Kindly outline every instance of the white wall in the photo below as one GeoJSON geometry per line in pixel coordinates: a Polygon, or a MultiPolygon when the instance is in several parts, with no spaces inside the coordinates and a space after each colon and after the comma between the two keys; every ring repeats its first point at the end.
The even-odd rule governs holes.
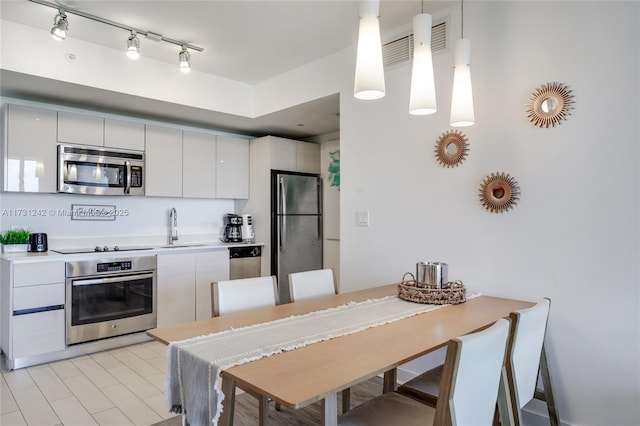
{"type": "MultiPolygon", "coordinates": [[[[340,91],[341,95],[341,291],[396,282],[421,259],[448,261],[450,278],[462,279],[469,288],[485,294],[534,300],[547,295],[552,301],[548,343],[562,422],[573,425],[640,425],[640,352],[639,236],[639,89],[640,14],[638,2],[589,1],[517,2],[465,2],[465,35],[472,40],[472,66],[477,125],[463,130],[471,143],[469,158],[457,169],[443,169],[433,158],[435,139],[447,129],[453,64],[451,52],[434,56],[439,112],[433,116],[415,118],[407,113],[410,65],[398,66],[387,72],[387,97],[376,101],[356,101],[352,96],[355,49],[345,50],[254,87],[255,112],[265,113],[340,91]],[[569,119],[553,129],[540,129],[529,123],[524,112],[527,99],[536,87],[551,80],[569,84],[577,101],[569,119]],[[522,197],[515,209],[503,215],[485,212],[476,197],[481,179],[495,170],[512,174],[522,187],[522,197]],[[355,211],[370,210],[371,227],[355,227],[355,211]]],[[[452,30],[459,27],[459,7],[450,8],[452,30]]],[[[119,85],[109,76],[107,88],[95,82],[84,83],[113,90],[119,85]]],[[[3,24],[2,64],[5,68],[5,28],[3,24]]],[[[187,96],[175,101],[194,104],[200,101],[187,96]]],[[[455,30],[449,34],[454,41],[459,33],[455,30]]]]}
{"type": "Polygon", "coordinates": [[[133,63],[120,50],[89,43],[70,36],[61,44],[49,36],[47,31],[4,20],[0,20],[0,66],[4,69],[128,94],[232,114],[247,116],[254,116],[253,91],[250,85],[193,70],[187,75],[180,73],[175,65],[143,57],[133,63]],[[70,52],[75,56],[75,60],[70,61],[66,58],[70,52]]]}
{"type": "Polygon", "coordinates": [[[339,160],[340,140],[329,140],[322,143],[321,148],[321,172],[323,179],[323,268],[333,269],[335,278],[339,290],[340,264],[340,187],[335,185],[335,179],[329,172],[329,168],[335,161],[332,157],[337,151],[339,160]]]}
{"type": "Polygon", "coordinates": [[[342,287],[354,289],[398,281],[404,271],[412,271],[418,259],[448,261],[450,278],[463,280],[468,287],[489,295],[535,300],[545,296],[552,298],[548,343],[562,421],[576,425],[640,425],[639,361],[638,182],[639,138],[638,3],[592,2],[465,2],[465,35],[472,40],[472,63],[477,125],[463,130],[470,140],[470,156],[458,169],[444,169],[435,162],[433,152],[436,139],[447,127],[452,75],[451,54],[435,56],[439,112],[431,117],[411,117],[407,112],[410,69],[407,65],[387,72],[387,97],[367,104],[344,95],[341,99],[341,155],[342,159],[341,218],[342,287]],[[568,84],[575,93],[575,108],[568,120],[553,129],[540,129],[527,121],[525,102],[536,87],[551,80],[568,84]],[[483,176],[496,171],[510,173],[521,184],[522,197],[515,209],[503,215],[485,212],[478,201],[478,188],[483,176]],[[354,227],[356,210],[370,210],[371,227],[354,227]]]}
{"type": "Polygon", "coordinates": [[[97,245],[122,245],[165,244],[169,233],[169,210],[174,206],[178,213],[178,223],[179,243],[191,241],[210,241],[218,239],[223,223],[223,215],[234,211],[233,200],[211,200],[152,197],[95,196],[66,194],[45,194],[3,193],[0,199],[0,228],[5,231],[13,226],[25,226],[32,232],[47,232],[50,248],[71,247],[91,247],[97,245]],[[123,215],[117,216],[115,221],[88,221],[74,220],[60,212],[70,210],[72,204],[103,205],[115,206],[116,210],[122,210],[123,215]]]}

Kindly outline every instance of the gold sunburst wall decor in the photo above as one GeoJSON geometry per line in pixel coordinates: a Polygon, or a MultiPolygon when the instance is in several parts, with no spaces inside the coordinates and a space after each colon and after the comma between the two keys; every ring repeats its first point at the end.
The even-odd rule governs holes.
{"type": "Polygon", "coordinates": [[[457,166],[465,160],[468,154],[468,139],[462,132],[455,130],[451,130],[443,133],[437,140],[435,148],[435,153],[437,161],[443,166],[448,168],[457,166]]]}
{"type": "Polygon", "coordinates": [[[530,121],[541,128],[546,128],[559,124],[562,120],[566,120],[574,104],[572,92],[566,85],[556,82],[551,82],[542,85],[533,92],[532,96],[527,104],[527,114],[530,121]]]}
{"type": "Polygon", "coordinates": [[[497,172],[489,175],[484,178],[480,186],[479,193],[480,202],[486,210],[495,213],[502,213],[514,207],[518,202],[520,195],[520,190],[517,180],[508,174],[497,172]]]}

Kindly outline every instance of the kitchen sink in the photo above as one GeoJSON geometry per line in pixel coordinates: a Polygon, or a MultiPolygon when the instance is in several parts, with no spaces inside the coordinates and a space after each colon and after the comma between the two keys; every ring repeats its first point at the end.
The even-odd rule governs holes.
{"type": "Polygon", "coordinates": [[[181,248],[196,247],[200,247],[209,245],[210,244],[200,243],[185,244],[187,243],[183,244],[181,244],[165,245],[159,246],[159,248],[181,248]]]}

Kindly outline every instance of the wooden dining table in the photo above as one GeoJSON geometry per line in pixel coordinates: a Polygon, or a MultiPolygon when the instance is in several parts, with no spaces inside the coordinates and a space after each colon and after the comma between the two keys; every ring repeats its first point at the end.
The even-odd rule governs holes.
{"type": "MultiPolygon", "coordinates": [[[[232,420],[235,387],[267,397],[290,409],[299,409],[322,400],[322,424],[337,425],[337,393],[380,374],[385,374],[385,389],[392,390],[395,386],[394,368],[445,346],[450,339],[485,328],[513,311],[530,307],[535,303],[481,295],[457,305],[451,305],[351,334],[334,338],[222,370],[222,389],[225,395],[224,407],[219,424],[230,425],[232,420]]],[[[359,302],[397,294],[396,284],[298,301],[292,303],[228,314],[219,317],[148,330],[147,335],[166,344],[191,338],[322,310],[343,305],[350,302],[359,302]]]]}

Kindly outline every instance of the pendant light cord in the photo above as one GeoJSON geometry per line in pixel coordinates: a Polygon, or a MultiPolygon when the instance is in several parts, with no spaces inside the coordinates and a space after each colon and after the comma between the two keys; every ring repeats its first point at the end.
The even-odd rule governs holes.
{"type": "Polygon", "coordinates": [[[464,10],[463,8],[464,0],[461,0],[461,37],[463,40],[464,36],[464,10]]]}

